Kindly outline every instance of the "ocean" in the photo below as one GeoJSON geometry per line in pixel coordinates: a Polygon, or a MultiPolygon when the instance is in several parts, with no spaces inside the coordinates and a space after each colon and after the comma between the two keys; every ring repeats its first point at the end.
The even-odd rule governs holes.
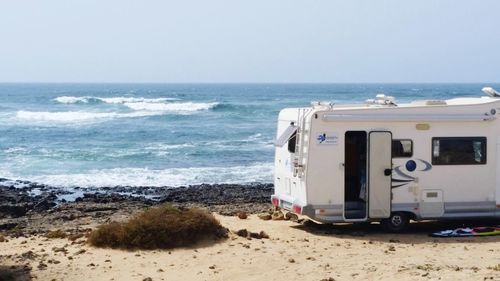
{"type": "Polygon", "coordinates": [[[0,84],[0,178],[28,181],[63,188],[79,187],[90,188],[125,186],[135,187],[152,186],[180,186],[202,184],[233,183],[272,183],[274,150],[273,143],[276,136],[276,119],[281,108],[307,106],[312,101],[332,101],[336,103],[361,103],[379,93],[395,96],[397,102],[406,102],[416,99],[444,99],[462,96],[480,96],[482,86],[491,86],[500,89],[500,84],[466,84],[39,84],[0,84]]]}

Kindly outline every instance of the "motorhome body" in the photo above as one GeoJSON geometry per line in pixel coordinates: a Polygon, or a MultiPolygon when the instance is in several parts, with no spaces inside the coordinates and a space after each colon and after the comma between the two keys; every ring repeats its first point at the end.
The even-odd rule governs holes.
{"type": "Polygon", "coordinates": [[[393,231],[402,230],[410,219],[495,218],[500,217],[500,123],[498,119],[500,112],[500,99],[491,88],[490,96],[452,99],[448,100],[426,100],[396,105],[393,98],[380,95],[364,104],[336,105],[325,103],[314,103],[308,108],[287,108],[280,111],[278,123],[275,162],[275,193],[272,197],[272,204],[324,223],[345,222],[382,221],[393,231]]]}

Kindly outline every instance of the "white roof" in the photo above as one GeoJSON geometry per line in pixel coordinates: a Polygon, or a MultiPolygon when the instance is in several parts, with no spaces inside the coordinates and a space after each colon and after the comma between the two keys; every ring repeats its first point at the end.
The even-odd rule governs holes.
{"type": "Polygon", "coordinates": [[[374,104],[370,103],[346,104],[337,104],[333,105],[333,109],[357,109],[380,108],[386,108],[397,107],[401,108],[416,107],[439,107],[467,105],[476,105],[494,103],[500,102],[500,98],[484,97],[466,97],[462,98],[457,98],[445,100],[416,100],[409,103],[404,103],[398,104],[397,101],[393,104],[374,104]]]}

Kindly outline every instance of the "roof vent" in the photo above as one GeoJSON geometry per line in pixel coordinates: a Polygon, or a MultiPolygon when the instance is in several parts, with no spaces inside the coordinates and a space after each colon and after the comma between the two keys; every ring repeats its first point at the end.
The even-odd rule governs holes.
{"type": "Polygon", "coordinates": [[[312,101],[311,104],[313,108],[320,108],[325,107],[331,109],[335,103],[334,102],[320,101],[312,101]]]}
{"type": "Polygon", "coordinates": [[[377,94],[375,98],[376,99],[367,99],[366,102],[367,104],[372,105],[396,105],[395,100],[395,98],[391,96],[387,96],[384,94],[377,94]]]}

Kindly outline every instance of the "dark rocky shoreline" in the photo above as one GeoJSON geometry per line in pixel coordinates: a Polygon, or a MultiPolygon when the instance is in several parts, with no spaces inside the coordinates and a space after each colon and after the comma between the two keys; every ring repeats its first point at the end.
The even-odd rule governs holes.
{"type": "Polygon", "coordinates": [[[87,231],[96,225],[114,220],[123,220],[141,209],[160,204],[172,204],[178,206],[203,208],[225,215],[234,215],[239,212],[256,213],[265,211],[272,207],[270,203],[270,197],[273,192],[273,184],[207,184],[179,187],[107,187],[95,189],[91,188],[76,188],[64,189],[23,181],[13,181],[0,178],[0,233],[5,233],[11,236],[19,236],[33,234],[44,234],[51,230],[61,229],[70,233],[78,233],[87,231]],[[69,202],[66,198],[73,198],[69,202]]]}

